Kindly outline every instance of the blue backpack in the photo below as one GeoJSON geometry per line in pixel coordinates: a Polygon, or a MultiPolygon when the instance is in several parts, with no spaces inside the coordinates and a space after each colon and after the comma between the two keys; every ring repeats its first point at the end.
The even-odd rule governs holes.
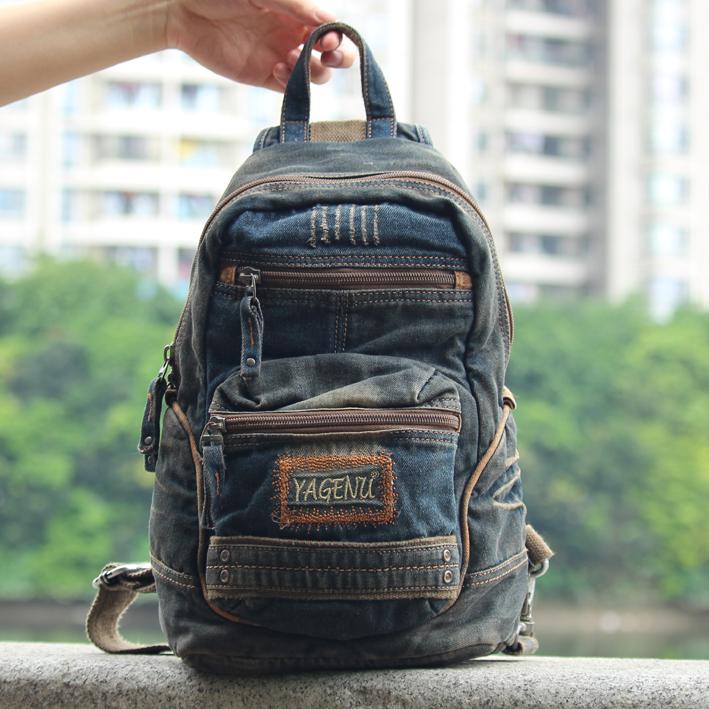
{"type": "Polygon", "coordinates": [[[500,651],[519,654],[536,650],[531,613],[534,579],[546,569],[551,551],[525,520],[513,412],[516,400],[503,383],[513,335],[512,315],[490,231],[480,209],[451,165],[432,147],[426,129],[397,122],[385,79],[359,34],[346,24],[332,23],[318,27],[307,41],[285,92],[280,125],[260,132],[252,155],[236,173],[207,222],[195,257],[188,299],[159,374],[150,386],[139,446],[148,470],[156,473],[150,520],[151,564],[108,564],[94,583],[100,591],[87,619],[90,639],[108,652],[173,652],[194,668],[219,672],[277,672],[308,669],[418,666],[444,663],[500,651]],[[348,35],[359,48],[366,121],[310,123],[309,58],[316,40],[332,29],[348,35]],[[121,638],[116,621],[137,593],[157,590],[162,624],[170,646],[137,646],[121,638]]]}

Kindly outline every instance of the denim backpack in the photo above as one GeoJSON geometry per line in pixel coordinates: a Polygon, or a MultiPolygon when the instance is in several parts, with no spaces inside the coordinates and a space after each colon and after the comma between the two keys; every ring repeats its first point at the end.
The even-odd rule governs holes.
{"type": "Polygon", "coordinates": [[[433,148],[423,127],[397,123],[385,79],[359,34],[347,25],[332,22],[312,32],[285,92],[280,125],[260,132],[252,155],[236,173],[203,229],[193,267],[189,295],[163,366],[149,390],[139,448],[156,477],[150,519],[151,564],[108,564],[95,582],[99,592],[87,620],[88,637],[107,652],[173,652],[194,668],[219,672],[277,672],[304,669],[394,667],[440,664],[499,651],[520,654],[536,649],[531,612],[534,579],[546,569],[551,551],[525,520],[513,416],[516,400],[504,384],[513,331],[512,316],[488,224],[454,168],[433,148]],[[332,29],[348,35],[359,48],[366,121],[310,123],[309,57],[317,39],[332,29]],[[136,593],[157,590],[162,625],[170,644],[144,647],[123,640],[116,625],[136,593]]]}

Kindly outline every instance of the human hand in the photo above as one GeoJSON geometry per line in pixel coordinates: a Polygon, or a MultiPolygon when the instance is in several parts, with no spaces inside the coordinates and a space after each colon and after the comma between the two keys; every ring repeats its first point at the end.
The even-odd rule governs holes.
{"type": "MultiPolygon", "coordinates": [[[[180,49],[211,70],[238,82],[282,91],[300,54],[299,47],[317,25],[336,19],[331,13],[318,8],[309,0],[172,0],[166,7],[165,29],[167,46],[180,49]]],[[[354,46],[337,33],[331,32],[322,37],[316,46],[322,55],[311,57],[311,81],[319,84],[327,82],[331,75],[330,67],[347,68],[354,62],[354,46]]]]}

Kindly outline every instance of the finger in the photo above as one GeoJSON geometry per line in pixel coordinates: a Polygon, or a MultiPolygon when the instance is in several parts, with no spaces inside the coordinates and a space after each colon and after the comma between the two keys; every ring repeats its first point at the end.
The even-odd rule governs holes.
{"type": "Polygon", "coordinates": [[[310,63],[310,71],[312,84],[322,84],[326,83],[330,80],[332,73],[330,69],[322,64],[319,57],[312,57],[310,63]]]}
{"type": "Polygon", "coordinates": [[[292,70],[299,58],[301,53],[301,48],[296,48],[289,51],[285,58],[285,62],[290,69],[292,70]]]}
{"type": "Polygon", "coordinates": [[[275,80],[281,88],[285,87],[289,80],[292,72],[291,68],[286,63],[280,62],[275,65],[272,71],[272,75],[275,80]]]}
{"type": "Polygon", "coordinates": [[[308,26],[315,26],[327,22],[335,21],[335,15],[328,11],[320,8],[314,3],[309,0],[257,0],[256,4],[263,8],[268,9],[288,15],[308,26]]]}
{"type": "Polygon", "coordinates": [[[337,48],[330,50],[326,50],[321,53],[321,60],[324,65],[336,68],[348,68],[353,65],[357,54],[356,46],[346,37],[343,42],[337,48]]]}
{"type": "Polygon", "coordinates": [[[332,31],[327,33],[317,42],[315,46],[318,51],[331,51],[337,49],[343,41],[343,35],[339,32],[332,31]]]}
{"type": "Polygon", "coordinates": [[[282,93],[284,92],[287,82],[282,82],[272,75],[262,84],[263,88],[265,88],[282,93]]]}

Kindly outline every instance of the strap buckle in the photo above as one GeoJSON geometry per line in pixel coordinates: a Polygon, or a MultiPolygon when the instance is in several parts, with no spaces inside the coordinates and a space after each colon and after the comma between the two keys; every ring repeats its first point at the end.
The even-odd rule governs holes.
{"type": "Polygon", "coordinates": [[[150,571],[152,567],[148,564],[144,563],[125,563],[127,564],[110,565],[104,568],[97,577],[93,580],[92,585],[95,589],[113,587],[119,584],[122,576],[142,572],[150,571]]]}

